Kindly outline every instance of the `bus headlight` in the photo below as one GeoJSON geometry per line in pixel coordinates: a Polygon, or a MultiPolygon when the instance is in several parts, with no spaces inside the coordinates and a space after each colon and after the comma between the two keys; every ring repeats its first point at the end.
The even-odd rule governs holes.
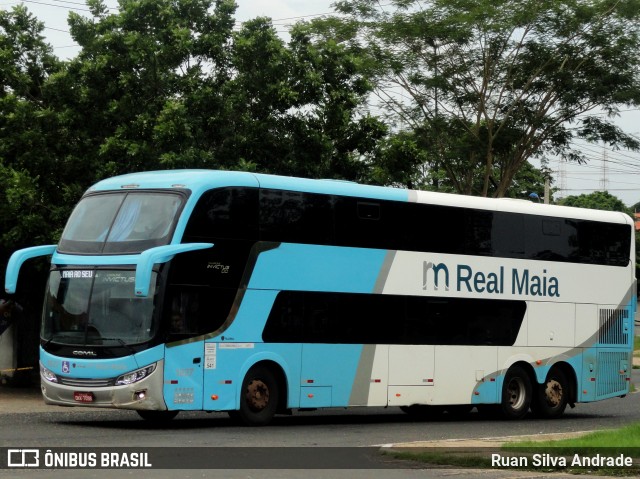
{"type": "Polygon", "coordinates": [[[40,365],[40,371],[43,378],[50,382],[57,383],[58,383],[58,379],[55,373],[54,373],[45,367],[41,364],[40,365]]]}
{"type": "Polygon", "coordinates": [[[114,385],[127,385],[135,383],[145,378],[153,372],[156,367],[155,362],[154,364],[122,375],[117,378],[114,385]]]}

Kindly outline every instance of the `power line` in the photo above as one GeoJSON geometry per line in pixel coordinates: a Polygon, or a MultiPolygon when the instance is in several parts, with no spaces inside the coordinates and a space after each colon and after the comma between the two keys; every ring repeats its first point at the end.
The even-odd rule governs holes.
{"type": "MultiPolygon", "coordinates": [[[[41,2],[33,0],[22,0],[23,3],[26,3],[35,4],[53,7],[60,8],[64,8],[64,9],[81,11],[86,12],[90,12],[90,10],[85,8],[71,7],[43,2],[41,2]]],[[[71,2],[64,2],[67,3],[71,3],[75,4],[77,3],[71,2]]]]}

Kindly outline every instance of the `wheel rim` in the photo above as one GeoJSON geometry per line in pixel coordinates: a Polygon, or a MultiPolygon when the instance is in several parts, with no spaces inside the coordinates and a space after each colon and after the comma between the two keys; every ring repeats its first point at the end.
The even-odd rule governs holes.
{"type": "Polygon", "coordinates": [[[248,384],[246,394],[247,404],[252,411],[262,411],[268,406],[270,394],[269,389],[266,383],[259,379],[254,379],[248,384]]]}
{"type": "Polygon", "coordinates": [[[508,384],[507,391],[508,396],[510,405],[513,410],[519,410],[524,406],[526,398],[526,389],[522,378],[512,378],[508,384]]]}
{"type": "Polygon", "coordinates": [[[548,405],[552,407],[556,407],[561,404],[564,396],[563,388],[561,383],[554,379],[550,379],[546,384],[545,391],[545,398],[548,405]]]}

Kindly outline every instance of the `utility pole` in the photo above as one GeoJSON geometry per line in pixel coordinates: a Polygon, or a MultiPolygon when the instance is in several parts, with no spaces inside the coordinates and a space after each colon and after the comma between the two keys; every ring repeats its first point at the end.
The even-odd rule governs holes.
{"type": "Polygon", "coordinates": [[[603,146],[602,172],[602,178],[601,183],[602,187],[602,191],[607,191],[608,189],[608,157],[606,149],[603,146]]]}
{"type": "Polygon", "coordinates": [[[545,173],[544,193],[544,204],[549,204],[550,202],[550,181],[548,173],[546,175],[545,173]]]}
{"type": "Polygon", "coordinates": [[[550,204],[550,195],[551,197],[550,188],[550,183],[551,171],[548,165],[548,160],[544,157],[541,162],[541,172],[544,178],[544,204],[550,204]]]}

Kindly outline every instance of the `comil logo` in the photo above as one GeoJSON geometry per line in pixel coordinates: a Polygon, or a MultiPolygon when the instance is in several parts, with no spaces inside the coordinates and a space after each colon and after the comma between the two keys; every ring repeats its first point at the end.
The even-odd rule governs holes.
{"type": "Polygon", "coordinates": [[[18,467],[22,468],[39,467],[40,463],[39,456],[41,452],[37,449],[8,449],[7,454],[7,463],[8,467],[18,467]]]}
{"type": "Polygon", "coordinates": [[[428,290],[429,277],[433,283],[433,290],[438,292],[438,289],[441,285],[441,277],[444,277],[444,287],[445,291],[449,291],[450,279],[448,267],[443,263],[439,263],[435,264],[431,262],[425,261],[423,263],[423,290],[428,290]]]}

